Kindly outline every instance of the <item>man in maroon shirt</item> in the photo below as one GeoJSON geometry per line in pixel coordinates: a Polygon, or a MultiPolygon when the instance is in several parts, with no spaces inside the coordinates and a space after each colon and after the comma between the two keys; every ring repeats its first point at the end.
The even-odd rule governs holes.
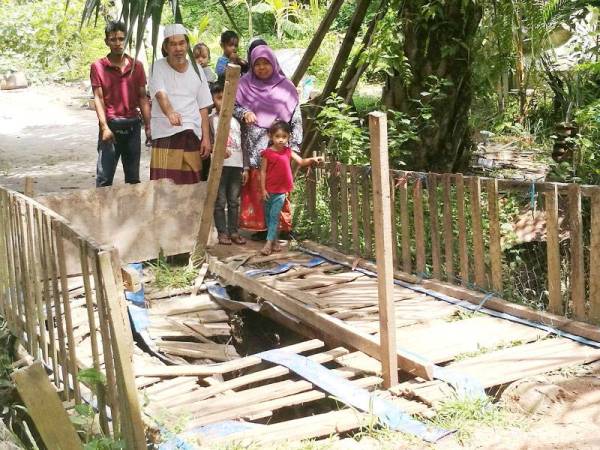
{"type": "Polygon", "coordinates": [[[140,110],[144,120],[146,137],[150,140],[150,109],[146,91],[146,77],[142,64],[125,53],[126,29],[122,22],[108,22],[105,31],[105,42],[110,50],[109,54],[93,63],[90,70],[90,77],[93,90],[95,107],[99,122],[98,157],[97,164],[96,187],[111,186],[120,157],[122,162],[126,183],[140,183],[139,170],[141,147],[141,131],[140,110]]]}

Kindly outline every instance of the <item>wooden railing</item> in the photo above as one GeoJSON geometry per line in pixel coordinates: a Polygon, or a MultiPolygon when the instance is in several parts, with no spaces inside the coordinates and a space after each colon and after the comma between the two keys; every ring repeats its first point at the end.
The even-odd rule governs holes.
{"type": "Polygon", "coordinates": [[[90,403],[98,410],[101,429],[107,435],[124,440],[128,449],[146,449],[143,424],[132,369],[133,343],[124,301],[118,255],[114,249],[103,249],[92,241],[76,233],[63,218],[32,199],[12,191],[0,188],[0,312],[6,319],[11,330],[19,339],[30,355],[43,362],[63,400],[90,403]],[[77,378],[80,370],[92,367],[106,375],[106,385],[97,388],[97,395],[92,395],[97,386],[88,386],[77,378]],[[83,298],[76,300],[70,291],[69,280],[79,279],[83,286],[83,298]],[[78,319],[76,335],[73,314],[76,308],[84,312],[78,319]],[[89,338],[83,339],[81,333],[89,334],[89,338]]]}
{"type": "MultiPolygon", "coordinates": [[[[493,293],[507,300],[525,303],[538,309],[600,325],[600,187],[546,182],[530,182],[449,174],[437,174],[390,170],[394,262],[398,270],[424,278],[431,278],[485,292],[493,293]],[[531,221],[525,225],[538,235],[532,241],[516,242],[513,224],[516,216],[527,217],[531,212],[531,221]]],[[[369,259],[374,258],[372,195],[370,167],[328,163],[325,168],[310,171],[305,178],[304,189],[305,206],[300,213],[310,224],[308,234],[345,252],[369,259]]]]}

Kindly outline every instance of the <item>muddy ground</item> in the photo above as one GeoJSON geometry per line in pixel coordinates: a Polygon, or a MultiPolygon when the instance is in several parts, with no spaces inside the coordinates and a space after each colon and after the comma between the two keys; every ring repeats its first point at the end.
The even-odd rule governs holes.
{"type": "MultiPolygon", "coordinates": [[[[83,85],[61,86],[52,85],[13,91],[0,91],[0,184],[16,190],[22,190],[24,177],[34,177],[36,193],[62,192],[70,189],[89,188],[95,186],[96,145],[98,128],[94,111],[87,109],[88,92],[83,85]]],[[[508,406],[513,410],[507,423],[500,427],[477,427],[469,440],[461,445],[455,437],[447,438],[432,448],[447,449],[463,448],[478,449],[600,449],[600,364],[593,368],[529,380],[521,390],[505,396],[508,406]]],[[[423,444],[395,439],[386,442],[376,441],[368,437],[358,444],[345,440],[332,444],[337,448],[425,448],[423,444]]],[[[141,180],[147,180],[149,173],[149,152],[142,150],[141,180]]],[[[122,168],[118,168],[115,184],[123,182],[122,168]]]]}

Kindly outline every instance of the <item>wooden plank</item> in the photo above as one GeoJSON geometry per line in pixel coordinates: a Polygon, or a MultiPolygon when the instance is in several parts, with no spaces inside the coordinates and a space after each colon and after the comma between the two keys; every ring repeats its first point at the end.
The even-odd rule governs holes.
{"type": "MultiPolygon", "coordinates": [[[[376,358],[380,356],[380,345],[377,339],[357,331],[340,320],[333,318],[316,308],[306,304],[306,301],[317,303],[311,294],[301,291],[296,292],[290,291],[280,292],[227,266],[211,256],[209,266],[210,271],[214,274],[222,277],[230,284],[239,286],[258,296],[267,300],[296,317],[302,318],[304,322],[319,330],[325,335],[356,349],[376,358]]],[[[399,368],[410,374],[426,379],[432,379],[433,364],[409,352],[398,350],[398,364],[399,368]]]]}
{"type": "Polygon", "coordinates": [[[34,180],[31,176],[26,176],[24,180],[24,195],[28,197],[33,198],[34,194],[34,180]]]}
{"type": "Polygon", "coordinates": [[[116,250],[110,252],[100,252],[99,256],[102,281],[105,290],[108,309],[108,316],[112,339],[111,343],[114,350],[115,365],[117,378],[117,383],[119,387],[119,400],[122,406],[121,411],[123,415],[122,425],[127,447],[136,450],[146,450],[146,444],[144,426],[141,414],[141,410],[134,380],[134,374],[132,364],[133,338],[129,326],[129,318],[125,308],[123,292],[118,288],[123,285],[118,268],[116,250]]]}
{"type": "Polygon", "coordinates": [[[558,205],[559,196],[557,187],[554,185],[554,189],[545,193],[546,224],[547,236],[546,242],[547,252],[547,260],[548,272],[547,270],[549,298],[548,311],[555,314],[564,315],[564,309],[561,292],[560,255],[560,244],[559,237],[558,216],[559,212],[558,205]]]}
{"type": "Polygon", "coordinates": [[[37,334],[37,318],[34,289],[35,291],[33,280],[34,276],[34,264],[32,248],[33,242],[31,235],[31,229],[28,211],[28,204],[24,202],[19,204],[20,228],[23,252],[22,257],[23,264],[22,281],[25,288],[25,318],[27,332],[29,353],[37,358],[39,352],[37,334]]]}
{"type": "MultiPolygon", "coordinates": [[[[257,356],[248,356],[246,357],[218,364],[205,365],[167,366],[152,366],[136,367],[135,371],[137,377],[146,376],[174,377],[191,376],[208,376],[216,374],[222,374],[240,370],[246,368],[262,363],[262,359],[257,356]]],[[[316,339],[287,346],[281,348],[286,351],[294,353],[301,353],[323,347],[324,343],[316,339]]]]}
{"type": "MultiPolygon", "coordinates": [[[[273,411],[282,408],[310,402],[322,399],[328,397],[325,392],[310,389],[313,385],[307,381],[289,382],[290,385],[285,387],[286,390],[276,391],[268,391],[268,395],[264,399],[259,397],[256,402],[248,402],[243,406],[238,406],[237,402],[229,408],[192,418],[188,426],[190,428],[194,428],[200,426],[225,420],[243,417],[263,411],[273,411]]],[[[364,388],[377,385],[381,382],[381,378],[372,376],[349,381],[356,386],[364,388]]]]}
{"type": "Polygon", "coordinates": [[[425,273],[425,237],[423,208],[422,187],[421,179],[417,177],[413,189],[413,206],[414,222],[415,236],[416,258],[416,269],[418,277],[422,277],[425,273]]]}
{"type": "Polygon", "coordinates": [[[371,196],[370,189],[371,184],[370,177],[370,170],[368,171],[363,170],[361,177],[361,188],[362,186],[361,199],[362,225],[364,236],[364,249],[363,256],[368,259],[372,258],[373,252],[372,225],[372,219],[370,197],[371,196]]]}
{"type": "MultiPolygon", "coordinates": [[[[81,400],[81,395],[79,387],[79,383],[77,377],[78,372],[75,340],[73,334],[73,324],[71,310],[70,299],[67,279],[66,258],[62,236],[60,232],[60,224],[57,223],[58,227],[54,227],[55,235],[55,242],[57,253],[58,266],[61,286],[62,303],[65,319],[65,327],[68,345],[68,364],[72,379],[75,402],[80,404],[81,400]]],[[[63,364],[67,364],[67,361],[63,361],[63,364]]]]}
{"type": "MultiPolygon", "coordinates": [[[[52,307],[53,303],[53,294],[54,276],[51,250],[50,227],[50,220],[47,215],[40,212],[39,218],[44,258],[44,293],[45,291],[44,299],[46,311],[46,317],[48,332],[49,344],[48,355],[51,360],[53,373],[58,375],[58,367],[56,343],[54,311],[52,307]]],[[[55,375],[55,383],[58,388],[58,377],[55,375]]]]}
{"type": "MultiPolygon", "coordinates": [[[[69,384],[69,366],[67,354],[66,338],[63,311],[61,300],[61,289],[59,289],[59,279],[60,275],[57,260],[56,227],[58,226],[55,220],[51,219],[49,225],[49,235],[51,250],[52,279],[53,289],[54,313],[55,325],[57,329],[58,347],[57,357],[62,371],[62,382],[64,385],[63,394],[66,401],[70,401],[71,395],[69,384]]],[[[58,372],[55,372],[55,378],[58,378],[58,372]]]]}
{"type": "MultiPolygon", "coordinates": [[[[332,249],[331,248],[314,242],[307,240],[302,242],[302,246],[307,249],[320,255],[329,260],[352,267],[359,267],[369,271],[376,272],[378,267],[374,263],[360,259],[354,258],[332,249]]],[[[411,283],[418,283],[418,277],[400,271],[394,271],[394,278],[411,283]]]]}
{"type": "Polygon", "coordinates": [[[471,180],[470,192],[471,208],[471,219],[473,250],[473,257],[475,284],[483,289],[487,287],[485,275],[484,243],[481,216],[481,183],[479,177],[473,177],[471,180]]]}
{"type": "Polygon", "coordinates": [[[350,166],[350,197],[352,228],[352,246],[354,254],[358,256],[360,255],[360,243],[361,241],[359,229],[359,214],[358,181],[359,180],[358,173],[358,166],[350,166]]]}
{"type": "Polygon", "coordinates": [[[497,311],[508,313],[517,317],[544,324],[565,332],[584,337],[588,339],[600,342],[600,327],[547,312],[538,311],[520,304],[509,302],[494,296],[490,297],[486,294],[473,291],[460,286],[452,285],[434,280],[424,280],[422,283],[423,287],[455,298],[461,300],[465,300],[473,304],[478,305],[485,299],[485,307],[497,311]]]}
{"type": "Polygon", "coordinates": [[[465,212],[465,203],[464,180],[462,174],[456,174],[456,201],[457,209],[458,231],[458,247],[460,270],[460,277],[462,285],[465,286],[469,284],[469,264],[467,240],[467,230],[465,212]]]}
{"type": "Polygon", "coordinates": [[[405,174],[403,174],[398,184],[398,193],[400,208],[401,240],[402,270],[407,273],[412,273],[411,243],[410,239],[411,235],[409,215],[408,198],[408,182],[405,174]]]}
{"type": "Polygon", "coordinates": [[[379,358],[382,364],[383,371],[384,387],[388,388],[398,383],[398,369],[396,353],[396,329],[393,292],[394,288],[394,263],[393,256],[397,247],[394,242],[395,228],[392,215],[393,199],[390,189],[389,160],[387,142],[387,119],[385,114],[380,112],[369,113],[370,144],[371,160],[372,164],[374,220],[379,307],[380,341],[381,352],[379,358]]]}
{"type": "Polygon", "coordinates": [[[95,293],[102,347],[104,367],[107,381],[106,389],[107,395],[107,402],[110,407],[113,426],[113,433],[120,433],[121,413],[118,402],[117,385],[112,348],[111,346],[112,338],[108,322],[107,302],[101,277],[100,262],[98,252],[94,251],[92,254],[92,274],[94,282],[95,293]]]}
{"type": "Polygon", "coordinates": [[[316,183],[316,169],[309,167],[306,174],[305,179],[306,205],[306,213],[310,220],[313,225],[313,233],[315,232],[316,222],[316,205],[317,197],[316,192],[317,188],[316,183]]]}
{"type": "Polygon", "coordinates": [[[389,184],[389,188],[390,196],[389,196],[391,224],[391,230],[392,248],[391,248],[394,267],[398,267],[398,240],[397,231],[396,208],[396,204],[395,181],[393,173],[390,171],[388,174],[389,184]]]}
{"type": "Polygon", "coordinates": [[[437,178],[435,174],[430,173],[427,177],[428,203],[429,207],[430,234],[431,246],[432,268],[432,276],[437,279],[441,279],[440,237],[439,232],[437,182],[437,178]]]}
{"type": "MultiPolygon", "coordinates": [[[[80,252],[80,260],[84,286],[84,292],[86,303],[86,307],[88,323],[90,334],[90,342],[93,368],[99,371],[101,370],[100,363],[99,350],[97,338],[97,331],[96,316],[94,310],[94,305],[93,294],[90,281],[90,274],[88,250],[84,240],[82,239],[79,246],[80,252]]],[[[109,429],[106,413],[106,393],[103,385],[98,386],[98,407],[100,419],[100,424],[103,432],[108,433],[109,429]]]]}
{"type": "Polygon", "coordinates": [[[503,384],[522,378],[539,374],[566,367],[571,367],[591,362],[600,359],[600,349],[585,346],[564,338],[556,338],[536,342],[487,353],[477,357],[464,360],[448,365],[449,369],[455,370],[460,373],[476,377],[486,388],[503,384]]]}
{"type": "Polygon", "coordinates": [[[452,214],[451,191],[451,174],[443,174],[443,225],[445,274],[447,281],[454,282],[454,244],[453,225],[452,214]]]}
{"type": "Polygon", "coordinates": [[[344,164],[340,164],[340,181],[339,185],[340,193],[340,202],[339,206],[341,213],[340,212],[341,230],[341,247],[344,252],[348,252],[350,247],[349,240],[349,229],[348,206],[348,193],[347,166],[344,164]]]}
{"type": "Polygon", "coordinates": [[[589,300],[590,306],[590,321],[600,325],[600,191],[595,191],[591,197],[591,217],[590,228],[591,232],[590,241],[590,259],[589,268],[590,290],[590,296],[589,300]]]}
{"type": "Polygon", "coordinates": [[[486,179],[488,200],[489,239],[489,248],[491,277],[493,290],[497,293],[502,294],[503,285],[502,274],[503,274],[502,261],[501,236],[498,196],[498,188],[497,179],[486,179]]]}
{"type": "Polygon", "coordinates": [[[38,330],[42,353],[42,358],[45,362],[49,362],[48,357],[48,332],[46,324],[45,307],[46,303],[44,297],[47,293],[46,288],[43,283],[47,281],[48,276],[45,269],[45,265],[43,243],[43,228],[39,220],[39,209],[32,207],[30,220],[35,233],[34,240],[35,244],[34,246],[36,265],[35,281],[36,285],[36,302],[38,318],[38,330]]]}
{"type": "Polygon", "coordinates": [[[571,264],[570,279],[571,303],[573,317],[578,320],[586,320],[585,297],[585,282],[583,230],[581,200],[581,190],[578,184],[571,184],[568,188],[568,209],[569,223],[571,264]]]}
{"type": "Polygon", "coordinates": [[[202,210],[199,229],[194,248],[191,255],[191,261],[194,266],[198,266],[203,257],[207,245],[213,222],[214,207],[217,197],[229,134],[231,120],[235,102],[235,97],[241,70],[239,66],[232,64],[228,64],[226,71],[222,105],[219,117],[219,123],[216,132],[215,140],[211,156],[211,162],[208,180],[208,186],[202,210]]]}
{"type": "Polygon", "coordinates": [[[330,169],[329,185],[330,189],[331,222],[330,239],[331,246],[337,247],[339,243],[339,174],[337,168],[334,164],[330,169]]]}
{"type": "Polygon", "coordinates": [[[36,362],[27,368],[15,371],[12,376],[18,391],[46,447],[50,449],[63,450],[75,450],[84,448],[57,393],[49,381],[41,362],[36,362]]]}

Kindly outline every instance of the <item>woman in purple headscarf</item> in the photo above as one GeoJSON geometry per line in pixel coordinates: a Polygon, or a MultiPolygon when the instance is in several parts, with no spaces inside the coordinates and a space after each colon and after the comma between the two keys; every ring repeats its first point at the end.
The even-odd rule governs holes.
{"type": "MultiPolygon", "coordinates": [[[[302,121],[297,90],[291,81],[283,73],[273,52],[267,45],[259,45],[252,50],[250,60],[251,70],[240,79],[236,99],[236,103],[233,115],[244,125],[242,132],[242,145],[249,156],[249,167],[244,167],[244,185],[241,196],[240,228],[261,232],[266,230],[264,218],[264,207],[261,193],[260,176],[260,152],[269,146],[268,129],[276,119],[290,123],[292,131],[289,144],[292,150],[298,152],[302,139],[302,121]]],[[[289,201],[285,202],[280,223],[280,230],[284,232],[291,230],[291,213],[289,201]]]]}

